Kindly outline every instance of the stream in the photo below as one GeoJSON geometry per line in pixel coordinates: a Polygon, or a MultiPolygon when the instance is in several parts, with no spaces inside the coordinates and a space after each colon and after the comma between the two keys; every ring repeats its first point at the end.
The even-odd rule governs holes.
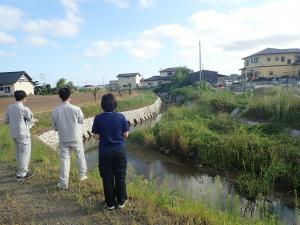
{"type": "MultiPolygon", "coordinates": [[[[175,156],[166,156],[159,152],[145,147],[129,141],[127,144],[127,155],[129,163],[132,165],[138,175],[142,175],[146,178],[157,183],[157,185],[167,187],[171,190],[175,190],[188,198],[192,198],[200,201],[214,209],[221,210],[226,210],[235,214],[240,214],[244,216],[258,218],[266,214],[266,212],[276,216],[282,224],[291,225],[300,225],[300,211],[289,206],[291,201],[291,197],[282,193],[275,193],[270,196],[264,197],[263,200],[259,200],[255,203],[251,202],[237,194],[233,185],[233,176],[229,173],[218,172],[213,170],[200,168],[194,165],[190,161],[181,159],[175,156]]],[[[93,168],[98,166],[98,147],[89,150],[85,153],[87,162],[89,168],[93,168]]],[[[135,127],[131,127],[131,132],[137,129],[143,129],[154,125],[160,119],[160,114],[156,119],[135,127]]]]}

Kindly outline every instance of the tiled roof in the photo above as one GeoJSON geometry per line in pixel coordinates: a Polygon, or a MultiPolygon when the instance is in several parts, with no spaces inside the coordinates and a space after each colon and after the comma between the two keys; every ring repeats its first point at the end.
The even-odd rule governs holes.
{"type": "Polygon", "coordinates": [[[14,72],[0,72],[0,84],[12,84],[18,81],[20,77],[24,75],[25,76],[26,76],[29,81],[32,82],[32,78],[24,71],[16,71],[14,72]]]}

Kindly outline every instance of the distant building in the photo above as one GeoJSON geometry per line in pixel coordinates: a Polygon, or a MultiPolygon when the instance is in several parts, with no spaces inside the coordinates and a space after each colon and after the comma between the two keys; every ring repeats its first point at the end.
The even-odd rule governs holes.
{"type": "MultiPolygon", "coordinates": [[[[219,76],[218,72],[214,71],[206,70],[202,70],[202,76],[201,80],[207,82],[211,84],[214,84],[218,82],[218,78],[219,76]]],[[[198,71],[199,72],[194,72],[189,74],[189,83],[192,84],[196,83],[196,82],[200,81],[200,72],[198,71]]]]}
{"type": "Polygon", "coordinates": [[[121,89],[128,89],[130,85],[132,89],[134,89],[142,87],[142,81],[141,83],[142,77],[139,73],[126,73],[124,74],[120,74],[116,77],[118,77],[118,85],[119,85],[121,89]]]}
{"type": "Polygon", "coordinates": [[[171,68],[167,68],[160,71],[159,72],[161,77],[166,77],[170,76],[169,77],[174,75],[177,70],[178,69],[181,67],[173,67],[171,68]]]}
{"type": "Polygon", "coordinates": [[[171,77],[163,76],[153,76],[144,80],[144,87],[149,88],[154,87],[158,87],[156,86],[162,85],[167,83],[171,83],[171,77]]]}
{"type": "Polygon", "coordinates": [[[291,77],[300,77],[300,49],[296,48],[292,49],[282,49],[268,48],[244,58],[243,57],[244,62],[244,66],[241,70],[242,77],[246,77],[251,80],[254,80],[258,78],[291,77]]]}
{"type": "Polygon", "coordinates": [[[115,91],[119,90],[120,88],[118,80],[111,80],[110,82],[109,80],[109,85],[108,86],[110,90],[115,91]]]}
{"type": "Polygon", "coordinates": [[[21,90],[25,91],[27,95],[33,95],[34,93],[34,88],[32,78],[24,71],[18,71],[14,72],[1,72],[0,75],[0,95],[8,95],[6,96],[12,95],[17,90],[21,90]]]}

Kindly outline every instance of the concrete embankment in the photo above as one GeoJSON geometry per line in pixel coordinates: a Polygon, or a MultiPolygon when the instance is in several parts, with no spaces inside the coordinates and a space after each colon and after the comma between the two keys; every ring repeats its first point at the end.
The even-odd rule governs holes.
{"type": "MultiPolygon", "coordinates": [[[[125,117],[128,122],[129,125],[135,125],[140,124],[155,117],[159,114],[162,104],[162,102],[160,98],[156,98],[158,99],[151,105],[137,109],[121,112],[125,117]]],[[[93,147],[97,146],[98,143],[92,137],[91,131],[93,122],[95,117],[91,117],[84,120],[84,124],[82,126],[83,134],[83,138],[85,149],[89,149],[93,147]]],[[[53,130],[50,130],[38,136],[39,139],[47,145],[51,147],[52,149],[57,150],[58,148],[58,143],[59,141],[57,132],[53,130]]]]}

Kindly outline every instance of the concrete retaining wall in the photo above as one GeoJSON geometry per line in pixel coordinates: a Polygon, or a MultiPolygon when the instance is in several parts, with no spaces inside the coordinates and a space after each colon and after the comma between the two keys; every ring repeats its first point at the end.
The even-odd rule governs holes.
{"type": "MultiPolygon", "coordinates": [[[[161,105],[162,107],[162,102],[160,98],[156,98],[158,99],[151,105],[141,108],[138,109],[121,112],[125,117],[127,120],[129,125],[135,125],[140,124],[146,121],[147,120],[154,118],[160,113],[161,105]]],[[[94,117],[92,117],[84,120],[84,124],[82,125],[83,133],[83,138],[85,149],[89,149],[98,145],[98,142],[92,138],[91,130],[94,119],[94,117]]],[[[46,132],[38,136],[39,140],[40,140],[52,148],[52,149],[57,150],[59,141],[57,132],[53,130],[46,132]]]]}

